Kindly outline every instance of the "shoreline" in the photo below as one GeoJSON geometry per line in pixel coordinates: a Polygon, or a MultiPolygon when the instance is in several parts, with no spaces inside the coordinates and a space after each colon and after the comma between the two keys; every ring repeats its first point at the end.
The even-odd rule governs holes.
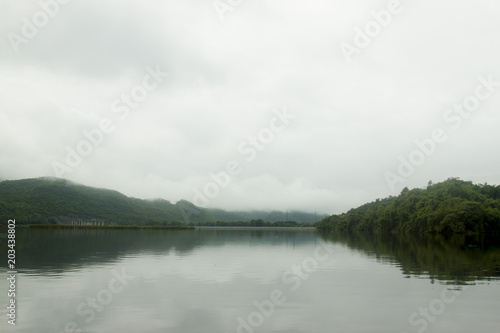
{"type": "Polygon", "coordinates": [[[282,227],[250,226],[130,226],[126,225],[104,226],[98,226],[58,225],[36,224],[31,224],[27,226],[30,229],[44,229],[48,230],[73,229],[102,230],[276,230],[293,230],[316,231],[316,227],[282,227]]]}
{"type": "Polygon", "coordinates": [[[42,224],[38,225],[30,224],[29,227],[31,229],[87,229],[98,230],[96,229],[105,230],[127,230],[131,229],[133,230],[138,229],[136,230],[144,229],[149,230],[164,229],[169,230],[167,229],[174,230],[194,230],[196,227],[188,226],[144,226],[124,225],[102,226],[96,226],[88,225],[90,226],[66,225],[52,225],[42,224]]]}
{"type": "Polygon", "coordinates": [[[301,230],[314,231],[317,229],[314,227],[272,227],[260,226],[262,227],[256,226],[202,226],[195,226],[194,228],[197,230],[301,230]]]}

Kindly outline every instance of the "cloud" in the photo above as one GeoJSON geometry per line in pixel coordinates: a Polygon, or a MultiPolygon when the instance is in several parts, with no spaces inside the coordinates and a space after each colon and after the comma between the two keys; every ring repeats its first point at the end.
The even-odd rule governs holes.
{"type": "Polygon", "coordinates": [[[387,9],[386,1],[314,1],[241,2],[221,20],[210,1],[69,1],[25,44],[20,45],[16,54],[7,36],[11,33],[22,35],[24,18],[31,21],[47,1],[1,2],[0,45],[0,154],[0,178],[9,179],[54,175],[52,161],[65,162],[67,145],[74,148],[85,138],[81,131],[98,128],[100,120],[108,117],[116,127],[66,178],[88,185],[116,189],[134,197],[193,200],[193,189],[202,187],[231,160],[238,160],[243,170],[209,205],[229,209],[298,209],[336,214],[369,200],[396,194],[405,186],[414,187],[456,176],[478,182],[499,183],[498,157],[487,148],[498,139],[500,89],[456,130],[450,130],[443,118],[445,111],[475,91],[480,76],[500,79],[498,36],[500,24],[494,14],[499,6],[494,0],[475,3],[446,1],[437,5],[424,2],[401,1],[403,10],[348,63],[339,47],[342,42],[352,43],[358,26],[361,30],[373,17],[371,12],[387,9]],[[437,126],[446,129],[449,139],[392,192],[384,177],[385,171],[396,172],[399,155],[406,156],[415,149],[415,140],[424,140],[437,126]],[[238,146],[268,126],[274,110],[285,107],[296,116],[292,123],[274,137],[250,164],[239,151],[238,146]],[[112,103],[141,83],[149,68],[159,67],[171,74],[122,120],[112,109],[112,103]]]}

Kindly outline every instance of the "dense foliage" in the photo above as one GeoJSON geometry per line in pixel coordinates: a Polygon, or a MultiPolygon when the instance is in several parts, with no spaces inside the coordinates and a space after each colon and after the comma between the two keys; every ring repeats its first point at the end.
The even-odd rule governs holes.
{"type": "Polygon", "coordinates": [[[493,186],[485,184],[474,184],[469,181],[463,181],[456,178],[451,178],[441,183],[435,184],[430,183],[426,189],[404,189],[399,196],[380,199],[350,210],[346,213],[325,218],[316,225],[321,229],[356,230],[362,231],[424,233],[452,233],[475,232],[500,233],[500,186],[493,186]]]}
{"type": "MultiPolygon", "coordinates": [[[[105,224],[166,226],[181,225],[252,225],[251,220],[257,221],[261,219],[279,224],[279,217],[285,217],[285,212],[228,212],[217,209],[206,209],[198,207],[187,201],[182,200],[174,204],[162,199],[152,200],[144,200],[128,197],[116,191],[95,188],[73,183],[66,180],[53,178],[38,178],[0,182],[0,225],[5,224],[10,219],[16,219],[17,224],[54,224],[78,219],[89,220],[104,220],[105,224]]],[[[300,222],[315,222],[315,215],[297,212],[290,212],[290,218],[300,222]]],[[[270,222],[263,222],[263,226],[270,225],[270,222]]]]}

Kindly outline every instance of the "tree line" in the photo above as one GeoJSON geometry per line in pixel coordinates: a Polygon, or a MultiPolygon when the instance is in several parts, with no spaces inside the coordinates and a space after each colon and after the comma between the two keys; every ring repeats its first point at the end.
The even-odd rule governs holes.
{"type": "Polygon", "coordinates": [[[426,189],[417,188],[410,190],[405,187],[397,197],[392,196],[362,205],[342,214],[329,216],[316,224],[318,229],[333,229],[351,231],[389,232],[420,233],[463,233],[467,232],[480,233],[500,233],[500,186],[494,186],[486,184],[474,184],[470,181],[464,181],[457,178],[451,178],[438,184],[429,183],[426,189]]]}

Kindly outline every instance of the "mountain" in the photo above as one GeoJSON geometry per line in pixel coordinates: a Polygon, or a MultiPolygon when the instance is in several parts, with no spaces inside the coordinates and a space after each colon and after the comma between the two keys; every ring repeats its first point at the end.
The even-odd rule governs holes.
{"type": "Polygon", "coordinates": [[[432,184],[431,181],[426,189],[403,189],[399,196],[380,199],[350,210],[346,213],[325,218],[316,225],[320,229],[331,229],[357,231],[424,233],[463,233],[467,232],[480,233],[500,233],[500,186],[495,186],[484,184],[474,184],[469,181],[463,181],[456,178],[450,178],[442,183],[432,184]]]}
{"type": "MultiPolygon", "coordinates": [[[[188,201],[182,200],[174,204],[166,200],[161,199],[151,200],[144,200],[128,197],[116,191],[89,187],[66,180],[57,178],[36,178],[29,179],[4,181],[0,182],[0,220],[3,224],[9,219],[15,219],[19,223],[69,223],[78,220],[130,225],[169,225],[190,224],[195,225],[212,224],[217,221],[238,221],[247,222],[253,220],[262,220],[272,222],[285,220],[287,213],[258,211],[248,212],[231,212],[218,209],[207,209],[196,206],[188,201]]],[[[313,214],[298,212],[289,212],[289,220],[300,222],[315,222],[320,219],[313,214]]]]}
{"type": "Polygon", "coordinates": [[[308,222],[312,223],[317,221],[326,216],[296,211],[285,212],[279,211],[270,211],[272,212],[264,211],[226,211],[219,209],[210,209],[209,211],[217,220],[222,221],[244,221],[257,220],[259,219],[270,222],[287,221],[296,221],[301,223],[308,222]]]}

